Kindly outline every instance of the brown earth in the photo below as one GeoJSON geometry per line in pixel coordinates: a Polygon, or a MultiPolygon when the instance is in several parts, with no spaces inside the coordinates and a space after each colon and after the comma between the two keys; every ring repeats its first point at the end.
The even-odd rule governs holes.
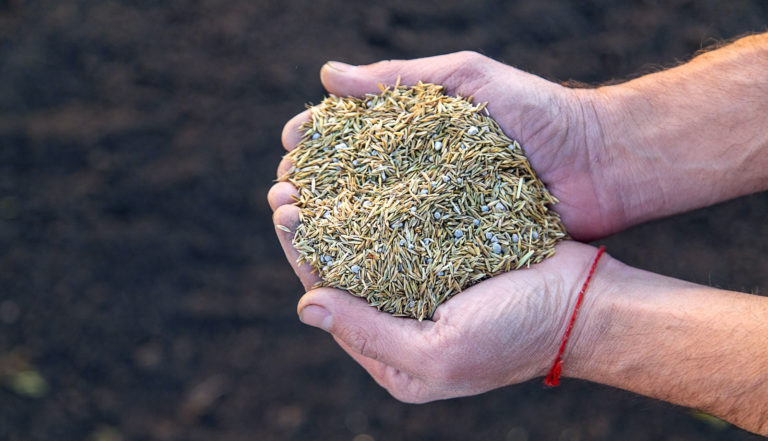
{"type": "MultiPolygon", "coordinates": [[[[755,440],[759,437],[699,416],[686,409],[598,385],[568,380],[557,390],[544,390],[539,380],[477,396],[417,406],[399,403],[382,390],[322,332],[300,325],[294,312],[301,290],[274,237],[266,195],[282,152],[279,137],[282,124],[306,104],[323,98],[316,71],[327,58],[360,64],[386,58],[407,58],[472,49],[553,80],[595,83],[632,76],[677,63],[712,42],[766,29],[768,6],[764,1],[586,1],[383,2],[222,0],[46,1],[0,0],[0,440],[364,440],[363,433],[377,440],[755,440]]],[[[768,288],[768,194],[764,193],[631,229],[602,241],[614,256],[632,265],[704,284],[764,294],[768,288]]]]}

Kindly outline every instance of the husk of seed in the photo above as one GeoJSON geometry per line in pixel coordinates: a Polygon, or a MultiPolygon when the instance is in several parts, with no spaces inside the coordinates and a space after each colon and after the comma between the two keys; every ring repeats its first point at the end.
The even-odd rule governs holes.
{"type": "Polygon", "coordinates": [[[395,85],[361,99],[330,96],[312,110],[312,120],[302,125],[303,137],[296,148],[287,155],[294,167],[280,180],[287,180],[297,188],[300,222],[292,242],[299,253],[299,262],[308,262],[321,277],[318,285],[339,288],[365,299],[372,305],[391,314],[422,319],[431,317],[438,305],[464,289],[489,277],[536,263],[555,254],[554,244],[567,236],[558,214],[548,207],[557,202],[533,172],[519,144],[505,135],[482,104],[474,106],[470,100],[445,95],[441,86],[421,83],[413,87],[395,85]]]}

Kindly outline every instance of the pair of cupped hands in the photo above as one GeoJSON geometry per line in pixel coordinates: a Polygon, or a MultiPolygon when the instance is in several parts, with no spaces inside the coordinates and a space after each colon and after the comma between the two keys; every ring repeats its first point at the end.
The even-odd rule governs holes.
{"type": "MultiPolygon", "coordinates": [[[[496,276],[471,287],[438,307],[431,320],[420,321],[395,317],[372,308],[366,301],[334,288],[311,289],[318,278],[309,265],[296,263],[298,254],[292,245],[292,232],[275,229],[287,257],[307,291],[298,304],[298,315],[304,323],[327,330],[341,347],[397,399],[407,402],[422,402],[475,394],[545,375],[553,363],[581,287],[598,249],[571,239],[557,244],[555,256],[531,267],[496,276]]],[[[636,221],[625,218],[623,196],[617,193],[608,165],[622,159],[607,149],[600,116],[605,102],[595,90],[567,88],[469,51],[447,55],[407,61],[385,61],[361,67],[331,61],[321,68],[321,80],[327,91],[338,96],[358,96],[379,92],[379,84],[392,85],[400,78],[401,84],[412,85],[420,81],[441,84],[449,95],[474,96],[473,102],[487,102],[487,109],[506,134],[519,141],[536,173],[560,202],[554,208],[575,240],[594,240],[619,230],[636,221]]],[[[288,182],[277,182],[269,192],[269,202],[274,212],[274,223],[296,230],[299,209],[293,205],[296,189],[288,182]]],[[[568,374],[569,349],[586,345],[598,335],[583,326],[592,304],[602,293],[599,285],[590,288],[565,353],[564,375],[568,374]]],[[[301,138],[300,125],[310,119],[311,108],[290,120],[283,129],[282,144],[287,151],[294,149],[301,138]]],[[[596,279],[604,266],[621,264],[606,254],[597,266],[596,279]]],[[[286,173],[292,166],[286,159],[278,166],[278,177],[286,173]]]]}

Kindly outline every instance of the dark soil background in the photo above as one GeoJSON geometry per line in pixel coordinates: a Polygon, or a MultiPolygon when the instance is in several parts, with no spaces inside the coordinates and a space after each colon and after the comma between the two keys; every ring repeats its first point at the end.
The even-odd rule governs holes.
{"type": "MultiPolygon", "coordinates": [[[[764,1],[426,1],[383,2],[214,0],[52,1],[0,0],[0,440],[511,440],[755,440],[759,437],[684,409],[602,386],[567,379],[559,389],[546,391],[539,380],[477,396],[416,406],[399,403],[382,390],[322,332],[299,324],[294,308],[302,292],[275,239],[266,195],[282,152],[279,136],[283,123],[307,103],[323,99],[317,71],[328,58],[361,64],[387,58],[407,58],[472,49],[553,80],[595,83],[637,75],[683,61],[710,43],[767,28],[768,4],[764,1]]],[[[763,193],[625,231],[603,241],[613,255],[632,265],[700,283],[764,294],[768,288],[768,193],[763,193]]]]}

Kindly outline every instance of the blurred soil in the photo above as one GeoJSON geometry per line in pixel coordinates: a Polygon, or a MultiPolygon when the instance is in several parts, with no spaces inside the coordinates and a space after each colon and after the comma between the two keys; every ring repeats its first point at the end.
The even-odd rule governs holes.
{"type": "MultiPolygon", "coordinates": [[[[282,152],[279,136],[283,122],[323,95],[316,72],[328,58],[361,64],[387,58],[408,58],[471,49],[553,80],[595,83],[624,78],[676,64],[712,42],[766,29],[768,5],[765,1],[465,1],[387,2],[211,0],[47,1],[0,0],[0,440],[442,440],[754,440],[758,437],[674,406],[604,387],[570,380],[557,390],[545,390],[537,381],[473,397],[417,406],[400,404],[379,387],[323,333],[300,325],[294,312],[301,290],[274,237],[266,195],[282,152]]],[[[763,193],[639,227],[604,240],[612,254],[632,265],[705,284],[764,294],[768,288],[768,194],[763,193]]]]}

